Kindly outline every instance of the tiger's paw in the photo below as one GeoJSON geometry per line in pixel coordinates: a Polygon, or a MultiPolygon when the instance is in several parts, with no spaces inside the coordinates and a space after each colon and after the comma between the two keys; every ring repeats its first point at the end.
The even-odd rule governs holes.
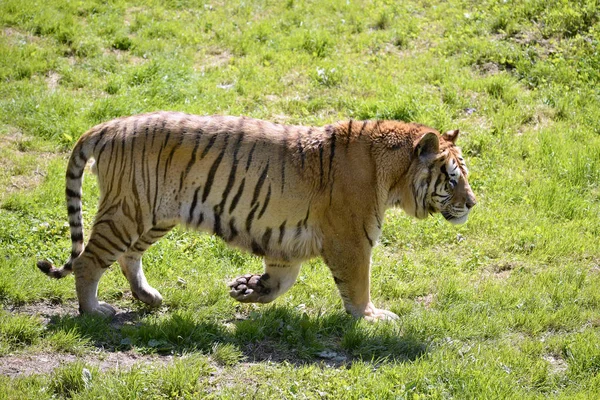
{"type": "Polygon", "coordinates": [[[366,315],[364,316],[365,320],[373,322],[382,321],[395,321],[399,319],[399,316],[392,312],[384,309],[375,309],[370,313],[372,314],[366,315]]]}
{"type": "Polygon", "coordinates": [[[231,289],[229,293],[231,297],[238,301],[245,303],[264,303],[270,301],[271,289],[265,286],[265,282],[270,278],[268,274],[259,275],[247,274],[237,278],[228,284],[231,289]]]}
{"type": "Polygon", "coordinates": [[[162,295],[155,289],[149,286],[144,287],[134,290],[132,288],[132,293],[133,297],[143,302],[151,307],[157,307],[161,305],[163,300],[162,295]]]}
{"type": "Polygon", "coordinates": [[[81,314],[90,314],[102,317],[111,318],[116,314],[116,309],[107,303],[103,302],[96,302],[96,304],[84,306],[80,304],[79,310],[81,314]]]}
{"type": "Polygon", "coordinates": [[[380,309],[376,308],[373,304],[369,302],[366,306],[359,307],[353,306],[346,306],[346,311],[350,314],[357,318],[363,318],[368,321],[372,322],[383,321],[394,321],[399,319],[399,316],[392,312],[384,309],[380,309]]]}

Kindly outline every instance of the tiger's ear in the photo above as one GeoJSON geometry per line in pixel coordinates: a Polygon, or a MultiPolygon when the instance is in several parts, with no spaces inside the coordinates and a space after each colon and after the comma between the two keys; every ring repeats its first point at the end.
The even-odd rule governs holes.
{"type": "Polygon", "coordinates": [[[415,154],[419,157],[425,157],[429,155],[436,154],[439,152],[439,140],[438,135],[432,132],[428,132],[420,139],[415,148],[415,154]]]}
{"type": "Polygon", "coordinates": [[[455,143],[457,139],[459,134],[459,130],[457,129],[453,130],[451,130],[444,133],[442,136],[443,139],[450,142],[455,143]]]}

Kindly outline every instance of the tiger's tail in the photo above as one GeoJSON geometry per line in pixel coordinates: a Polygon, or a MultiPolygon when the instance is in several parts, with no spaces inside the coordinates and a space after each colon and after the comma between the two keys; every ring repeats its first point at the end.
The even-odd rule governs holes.
{"type": "Polygon", "coordinates": [[[91,152],[88,147],[84,145],[84,140],[80,140],[72,152],[68,165],[66,175],[66,198],[72,248],[69,260],[61,268],[57,268],[50,262],[46,260],[41,260],[37,262],[37,267],[47,275],[53,278],[60,279],[72,273],[73,269],[72,265],[74,260],[83,252],[84,248],[82,205],[81,197],[82,195],[82,189],[83,173],[91,152]]]}

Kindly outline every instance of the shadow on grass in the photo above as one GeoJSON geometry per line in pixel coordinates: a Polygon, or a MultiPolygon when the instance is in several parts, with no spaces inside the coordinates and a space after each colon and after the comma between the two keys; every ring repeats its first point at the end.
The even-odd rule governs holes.
{"type": "Polygon", "coordinates": [[[324,316],[313,317],[294,309],[270,307],[258,312],[251,312],[247,318],[224,321],[203,317],[191,310],[178,310],[168,314],[137,311],[120,313],[111,320],[92,316],[78,316],[66,315],[53,317],[48,324],[48,331],[76,332],[80,337],[88,339],[97,347],[114,352],[129,350],[133,348],[142,353],[181,354],[196,352],[210,354],[221,344],[232,345],[240,351],[240,357],[252,362],[269,361],[296,364],[321,363],[341,365],[358,360],[369,362],[393,361],[401,362],[414,360],[427,352],[426,341],[418,335],[403,331],[401,323],[370,323],[355,320],[345,314],[335,313],[324,316]]]}

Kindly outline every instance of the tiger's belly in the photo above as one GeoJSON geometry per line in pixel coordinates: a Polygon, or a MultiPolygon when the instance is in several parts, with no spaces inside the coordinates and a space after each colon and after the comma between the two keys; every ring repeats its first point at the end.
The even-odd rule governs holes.
{"type": "Polygon", "coordinates": [[[260,207],[242,208],[231,213],[221,209],[218,204],[208,202],[199,205],[189,204],[181,204],[178,221],[190,228],[215,234],[231,245],[251,252],[256,255],[276,260],[291,261],[299,261],[308,259],[319,255],[322,247],[322,233],[318,227],[310,223],[308,218],[309,210],[304,216],[299,215],[297,207],[282,206],[272,205],[272,212],[261,212],[260,207]]]}

